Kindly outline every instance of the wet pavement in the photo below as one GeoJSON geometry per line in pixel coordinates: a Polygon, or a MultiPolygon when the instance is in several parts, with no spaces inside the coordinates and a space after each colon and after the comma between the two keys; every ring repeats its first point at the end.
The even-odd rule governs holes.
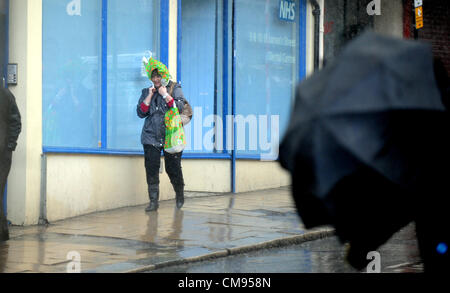
{"type": "MultiPolygon", "coordinates": [[[[259,250],[218,259],[180,265],[146,271],[146,273],[181,273],[185,274],[200,273],[296,273],[360,273],[349,264],[346,260],[347,247],[339,242],[337,236],[331,236],[326,238],[305,242],[300,244],[259,250]]],[[[423,265],[419,252],[414,223],[412,223],[396,233],[384,244],[377,249],[380,255],[380,273],[423,273],[423,265]]],[[[366,273],[368,269],[363,269],[361,273],[366,273]]]]}
{"type": "Polygon", "coordinates": [[[10,227],[10,241],[0,243],[0,272],[12,273],[25,272],[66,273],[68,268],[80,268],[82,272],[133,272],[152,265],[196,257],[244,246],[248,247],[260,243],[282,238],[287,238],[300,235],[312,235],[318,231],[329,231],[330,227],[312,230],[305,230],[296,212],[289,188],[275,189],[237,194],[230,194],[193,198],[187,193],[184,207],[180,210],[176,209],[174,200],[161,201],[158,212],[144,213],[145,205],[95,213],[52,223],[46,226],[10,227]],[[71,259],[71,253],[79,256],[81,262],[73,264],[77,259],[71,259]]]}

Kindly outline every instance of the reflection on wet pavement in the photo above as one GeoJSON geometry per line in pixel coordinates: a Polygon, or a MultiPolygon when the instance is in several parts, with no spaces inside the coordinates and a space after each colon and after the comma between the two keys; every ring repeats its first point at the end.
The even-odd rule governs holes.
{"type": "Polygon", "coordinates": [[[238,197],[230,194],[198,198],[187,198],[182,210],[176,210],[173,200],[161,202],[158,212],[144,213],[144,206],[131,207],[96,213],[53,223],[47,226],[19,227],[10,227],[10,241],[0,243],[0,272],[66,272],[66,267],[72,261],[67,259],[67,254],[73,250],[81,255],[81,272],[120,272],[151,264],[188,257],[201,255],[228,248],[252,244],[305,232],[295,210],[294,204],[287,188],[238,194],[238,197]]]}

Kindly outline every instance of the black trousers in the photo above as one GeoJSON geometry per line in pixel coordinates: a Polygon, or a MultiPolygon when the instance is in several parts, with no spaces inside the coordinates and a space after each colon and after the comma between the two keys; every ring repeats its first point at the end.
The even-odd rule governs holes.
{"type": "MultiPolygon", "coordinates": [[[[152,145],[144,145],[144,154],[145,160],[146,176],[149,192],[159,190],[159,175],[161,152],[164,149],[161,147],[156,147],[152,145]]],[[[181,161],[182,152],[174,154],[171,154],[164,151],[164,161],[165,169],[169,177],[171,183],[175,191],[179,190],[184,188],[184,181],[182,172],[181,161]]]]}
{"type": "Polygon", "coordinates": [[[4,212],[4,192],[7,180],[8,175],[11,167],[12,155],[12,151],[5,150],[0,152],[0,209],[0,241],[4,236],[8,235],[8,231],[7,222],[6,216],[4,212]]]}

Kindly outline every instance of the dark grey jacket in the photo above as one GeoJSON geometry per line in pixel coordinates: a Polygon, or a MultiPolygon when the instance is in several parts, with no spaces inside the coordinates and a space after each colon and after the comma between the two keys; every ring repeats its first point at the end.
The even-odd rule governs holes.
{"type": "MultiPolygon", "coordinates": [[[[143,101],[147,96],[149,92],[149,88],[144,88],[138,102],[137,109],[137,115],[141,118],[145,118],[145,120],[141,135],[141,144],[153,145],[159,147],[163,147],[165,138],[165,130],[164,117],[169,108],[163,97],[158,92],[154,93],[150,103],[150,107],[148,112],[144,113],[141,108],[141,105],[143,101]]],[[[172,95],[171,95],[175,100],[176,105],[180,112],[182,111],[185,101],[185,99],[180,85],[176,82],[172,95]]],[[[168,93],[172,82],[170,82],[167,87],[168,93]]]]}
{"type": "Polygon", "coordinates": [[[0,86],[0,153],[6,149],[10,151],[14,151],[16,147],[18,138],[21,131],[22,124],[21,123],[21,116],[18,108],[16,102],[15,98],[11,92],[7,89],[5,89],[0,86]]]}

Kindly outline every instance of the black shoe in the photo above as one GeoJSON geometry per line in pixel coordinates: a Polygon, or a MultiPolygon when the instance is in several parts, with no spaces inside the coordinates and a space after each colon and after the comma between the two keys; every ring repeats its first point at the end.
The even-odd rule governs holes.
{"type": "Polygon", "coordinates": [[[147,212],[155,211],[158,209],[159,205],[159,187],[157,186],[149,186],[149,191],[148,189],[149,195],[150,203],[145,210],[147,212]]]}
{"type": "Polygon", "coordinates": [[[176,205],[178,209],[181,209],[184,204],[184,197],[183,195],[179,196],[177,194],[176,199],[176,205]]]}
{"type": "Polygon", "coordinates": [[[155,211],[157,210],[159,206],[157,202],[153,201],[151,201],[149,205],[146,207],[145,212],[150,212],[155,211]]]}
{"type": "Polygon", "coordinates": [[[174,190],[176,195],[176,207],[179,209],[181,209],[184,203],[184,184],[182,185],[173,185],[174,190]]]}
{"type": "Polygon", "coordinates": [[[8,225],[6,220],[0,220],[0,241],[5,241],[9,240],[9,234],[8,225]]]}
{"type": "Polygon", "coordinates": [[[0,241],[5,241],[9,240],[9,232],[7,231],[0,231],[0,241]]]}

